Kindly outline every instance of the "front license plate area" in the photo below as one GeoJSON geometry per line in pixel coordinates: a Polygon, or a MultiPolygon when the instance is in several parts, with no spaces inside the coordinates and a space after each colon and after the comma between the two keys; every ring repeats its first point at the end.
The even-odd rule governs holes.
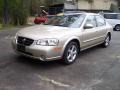
{"type": "Polygon", "coordinates": [[[18,44],[17,46],[17,50],[21,52],[25,52],[25,46],[21,45],[18,44]]]}

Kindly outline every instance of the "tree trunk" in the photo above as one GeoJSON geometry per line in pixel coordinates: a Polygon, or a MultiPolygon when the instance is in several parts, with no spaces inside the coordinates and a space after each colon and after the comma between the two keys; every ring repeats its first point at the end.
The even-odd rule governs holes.
{"type": "Polygon", "coordinates": [[[9,20],[9,15],[8,4],[8,0],[4,0],[4,17],[3,15],[4,19],[3,17],[4,21],[4,24],[8,24],[9,20]]]}

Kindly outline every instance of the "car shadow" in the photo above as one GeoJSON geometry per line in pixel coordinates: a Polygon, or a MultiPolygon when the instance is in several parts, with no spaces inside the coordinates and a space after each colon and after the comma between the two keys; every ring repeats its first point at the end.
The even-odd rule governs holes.
{"type": "MultiPolygon", "coordinates": [[[[47,68],[45,69],[53,68],[57,68],[65,66],[71,66],[73,65],[67,65],[63,64],[62,60],[50,61],[42,61],[35,59],[33,59],[26,57],[18,55],[16,57],[17,63],[22,64],[28,66],[30,66],[36,68],[47,68]]],[[[81,51],[78,57],[78,59],[82,57],[86,57],[87,55],[88,54],[92,52],[96,52],[97,50],[102,49],[101,47],[97,46],[83,51],[82,52],[81,51]]],[[[73,66],[74,64],[75,64],[74,62],[73,66]]]]}
{"type": "Polygon", "coordinates": [[[36,59],[32,59],[27,57],[21,56],[17,56],[16,59],[17,59],[17,63],[24,65],[33,67],[34,68],[45,68],[43,69],[47,68],[46,69],[57,67],[61,67],[66,65],[62,64],[63,63],[59,60],[53,61],[41,61],[36,59]]]}
{"type": "Polygon", "coordinates": [[[105,49],[99,45],[94,47],[81,51],[78,57],[78,58],[83,57],[90,53],[95,53],[95,52],[100,50],[103,49],[105,49]]]}

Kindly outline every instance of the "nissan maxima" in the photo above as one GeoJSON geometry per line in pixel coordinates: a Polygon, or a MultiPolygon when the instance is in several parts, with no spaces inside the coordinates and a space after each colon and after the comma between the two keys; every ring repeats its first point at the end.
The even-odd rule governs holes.
{"type": "Polygon", "coordinates": [[[111,36],[112,26],[108,24],[104,18],[101,15],[92,13],[68,13],[70,14],[66,14],[59,16],[55,16],[50,19],[43,25],[37,25],[24,28],[17,32],[14,39],[13,40],[12,44],[15,51],[17,53],[21,55],[22,55],[36,59],[42,60],[43,61],[60,60],[64,62],[66,64],[72,64],[76,59],[80,52],[84,50],[92,47],[98,45],[100,45],[104,47],[108,47],[110,44],[111,36]]]}

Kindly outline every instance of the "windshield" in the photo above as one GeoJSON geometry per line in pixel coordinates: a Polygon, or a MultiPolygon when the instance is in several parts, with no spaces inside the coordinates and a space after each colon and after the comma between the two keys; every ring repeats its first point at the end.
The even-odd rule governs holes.
{"type": "Polygon", "coordinates": [[[81,26],[83,19],[84,21],[85,15],[81,14],[78,15],[70,15],[56,16],[52,17],[52,18],[45,22],[45,25],[60,26],[65,27],[69,27],[76,28],[80,27],[80,24],[81,26]]]}
{"type": "Polygon", "coordinates": [[[107,19],[120,19],[120,14],[104,14],[104,17],[107,19]]]}

